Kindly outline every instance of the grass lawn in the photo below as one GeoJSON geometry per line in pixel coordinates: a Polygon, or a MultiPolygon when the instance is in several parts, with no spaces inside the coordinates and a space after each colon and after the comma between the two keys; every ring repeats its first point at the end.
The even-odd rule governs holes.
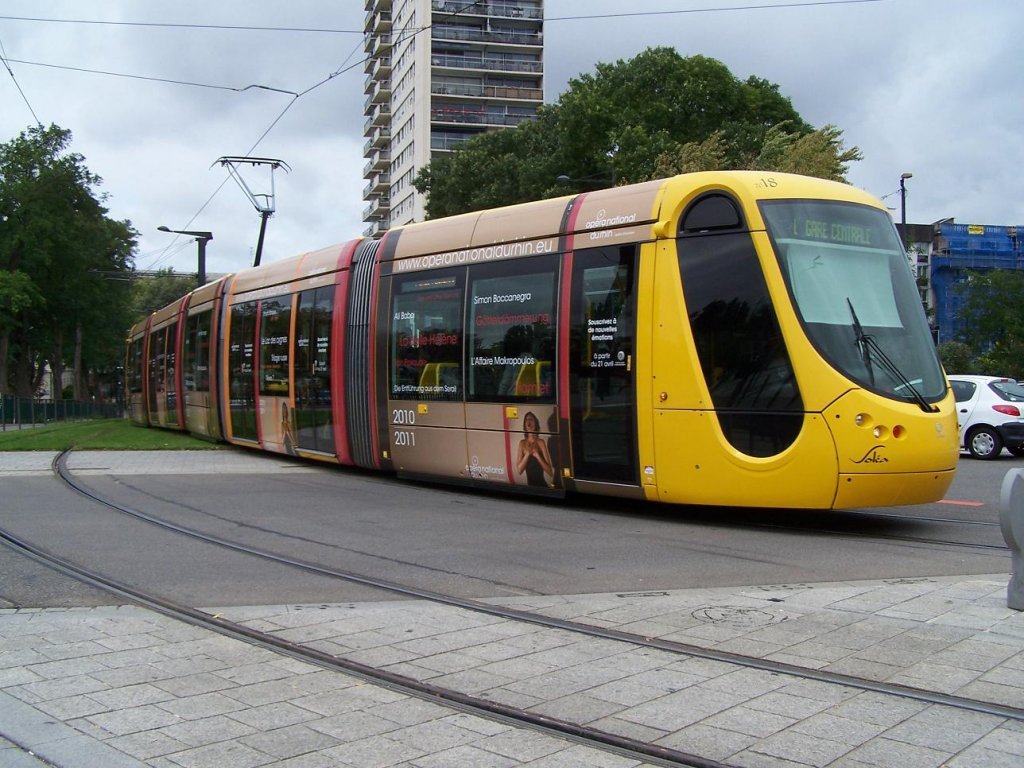
{"type": "Polygon", "coordinates": [[[0,431],[0,451],[59,451],[71,449],[78,450],[214,450],[222,447],[215,443],[195,438],[182,433],[162,429],[139,427],[124,419],[99,419],[87,421],[59,422],[43,426],[26,427],[21,429],[8,425],[5,431],[0,431]]]}

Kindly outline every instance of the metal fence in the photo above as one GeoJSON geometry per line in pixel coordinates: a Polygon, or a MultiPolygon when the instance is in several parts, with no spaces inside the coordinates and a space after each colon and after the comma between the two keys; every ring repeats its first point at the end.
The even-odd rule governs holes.
{"type": "Polygon", "coordinates": [[[123,417],[123,407],[121,403],[111,402],[104,403],[88,401],[41,399],[20,397],[8,395],[0,395],[0,430],[4,431],[55,422],[123,417]]]}

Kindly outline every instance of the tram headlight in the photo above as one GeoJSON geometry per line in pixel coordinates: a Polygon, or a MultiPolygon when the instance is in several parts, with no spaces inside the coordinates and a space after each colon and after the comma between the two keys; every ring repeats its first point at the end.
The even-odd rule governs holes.
{"type": "Polygon", "coordinates": [[[876,440],[884,440],[891,437],[897,440],[901,440],[905,438],[907,434],[907,430],[905,426],[900,424],[895,425],[891,428],[884,424],[875,424],[874,420],[868,413],[859,413],[854,418],[855,424],[859,427],[871,430],[872,437],[876,440]]]}

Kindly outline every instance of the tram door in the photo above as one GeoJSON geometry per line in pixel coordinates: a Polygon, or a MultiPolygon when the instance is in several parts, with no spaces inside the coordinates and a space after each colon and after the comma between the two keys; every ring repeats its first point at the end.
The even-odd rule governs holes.
{"type": "Polygon", "coordinates": [[[231,308],[231,321],[229,339],[228,368],[228,378],[231,434],[234,439],[258,440],[258,430],[255,409],[254,353],[257,310],[257,302],[253,301],[236,305],[231,308]]]}
{"type": "Polygon", "coordinates": [[[332,454],[334,447],[330,364],[334,285],[302,291],[299,296],[295,336],[295,414],[298,448],[332,454]]]}
{"type": "Polygon", "coordinates": [[[178,323],[174,322],[169,325],[166,330],[165,353],[165,381],[167,426],[178,426],[177,362],[176,357],[178,323]]]}
{"type": "Polygon", "coordinates": [[[628,245],[575,251],[573,260],[570,347],[571,422],[574,474],[576,479],[631,484],[638,484],[636,453],[634,368],[635,306],[634,292],[637,245],[628,245]]]}
{"type": "Polygon", "coordinates": [[[164,405],[165,390],[164,385],[165,347],[166,329],[161,329],[150,332],[149,386],[149,404],[150,422],[155,424],[164,425],[165,421],[161,416],[161,410],[164,405]]]}

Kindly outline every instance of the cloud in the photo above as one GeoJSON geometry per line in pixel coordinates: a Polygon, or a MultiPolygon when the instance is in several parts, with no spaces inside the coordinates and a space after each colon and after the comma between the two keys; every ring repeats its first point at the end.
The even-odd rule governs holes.
{"type": "MultiPolygon", "coordinates": [[[[241,92],[11,63],[14,77],[40,120],[70,129],[89,169],[102,177],[112,216],[131,220],[141,235],[137,266],[195,270],[195,246],[156,230],[158,225],[215,232],[207,252],[209,272],[235,271],[251,263],[260,224],[256,210],[215,161],[221,156],[250,154],[283,159],[293,170],[275,175],[277,211],[268,224],[265,261],[357,237],[363,230],[363,3],[312,0],[284,5],[183,0],[172,5],[108,0],[6,0],[0,15],[112,21],[320,28],[347,32],[276,32],[30,22],[0,18],[0,38],[7,58],[234,88],[257,84],[302,94],[300,98],[259,88],[241,92]]],[[[847,146],[859,145],[866,159],[851,168],[850,180],[896,206],[900,172],[914,172],[908,184],[908,220],[925,223],[949,216],[974,223],[1024,224],[1024,197],[1017,193],[1016,169],[1024,164],[1017,42],[1024,6],[993,0],[906,0],[624,17],[621,13],[738,6],[721,0],[681,3],[664,0],[546,0],[546,98],[553,101],[573,76],[592,71],[597,62],[631,58],[649,46],[662,45],[719,59],[738,77],[759,76],[775,83],[807,120],[818,127],[830,122],[843,129],[847,146]]],[[[34,120],[8,73],[0,72],[0,141],[10,140],[34,120]]]]}

